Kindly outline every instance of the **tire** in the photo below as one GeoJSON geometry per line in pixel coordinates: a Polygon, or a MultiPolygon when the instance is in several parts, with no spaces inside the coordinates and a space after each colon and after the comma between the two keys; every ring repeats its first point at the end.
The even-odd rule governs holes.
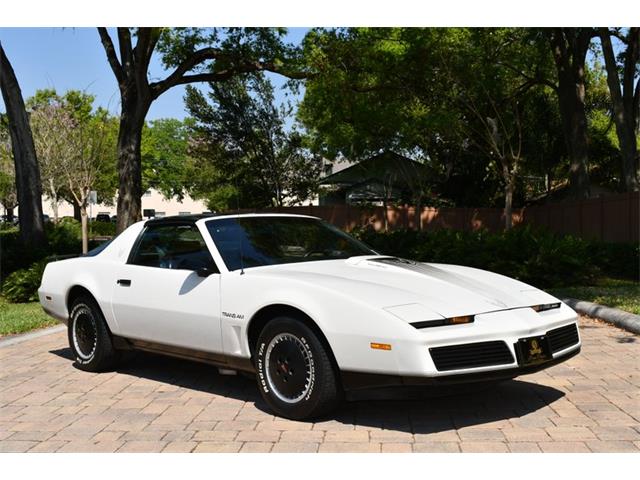
{"type": "Polygon", "coordinates": [[[120,359],[120,352],[114,349],[110,334],[107,328],[102,312],[94,299],[88,296],[82,296],[73,301],[68,324],[68,340],[77,367],[82,370],[92,372],[106,371],[115,367],[120,359]]]}
{"type": "Polygon", "coordinates": [[[336,374],[329,354],[315,333],[302,322],[294,318],[284,316],[275,318],[266,324],[258,339],[255,352],[256,378],[261,395],[274,412],[280,416],[296,420],[303,420],[321,416],[329,412],[336,407],[342,396],[342,391],[338,384],[336,374]]]}

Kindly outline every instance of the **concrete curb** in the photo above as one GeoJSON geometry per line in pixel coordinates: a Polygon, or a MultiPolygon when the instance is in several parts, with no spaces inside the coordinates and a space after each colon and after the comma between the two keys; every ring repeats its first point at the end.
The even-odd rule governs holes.
{"type": "Polygon", "coordinates": [[[67,328],[64,324],[55,326],[28,333],[14,335],[4,338],[0,338],[0,348],[24,342],[29,340],[63,331],[67,328]]]}
{"type": "Polygon", "coordinates": [[[614,308],[608,307],[594,303],[570,298],[566,298],[561,300],[580,314],[599,319],[623,329],[636,334],[640,334],[640,316],[614,308]]]}

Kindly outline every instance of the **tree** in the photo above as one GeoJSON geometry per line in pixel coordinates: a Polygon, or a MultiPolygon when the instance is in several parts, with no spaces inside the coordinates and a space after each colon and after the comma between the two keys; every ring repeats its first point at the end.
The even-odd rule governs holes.
{"type": "MultiPolygon", "coordinates": [[[[424,158],[434,182],[447,183],[453,171],[469,170],[476,177],[464,188],[478,193],[477,174],[485,176],[484,190],[493,189],[497,183],[492,179],[497,176],[503,187],[506,227],[510,227],[512,206],[520,171],[530,152],[538,149],[523,140],[531,138],[523,122],[530,97],[542,89],[551,64],[547,45],[533,38],[527,29],[407,29],[359,29],[314,30],[305,41],[305,50],[314,76],[308,83],[299,116],[315,138],[315,146],[328,154],[337,153],[356,159],[389,149],[405,151],[414,156],[424,158]],[[469,169],[468,161],[478,166],[469,169]]],[[[415,186],[427,192],[429,185],[424,182],[415,186]]],[[[479,195],[473,195],[476,204],[479,195]]]]}
{"type": "Polygon", "coordinates": [[[122,27],[117,29],[118,51],[107,29],[97,28],[109,63],[118,83],[121,100],[121,111],[118,141],[118,164],[119,182],[117,216],[117,230],[121,231],[141,217],[142,174],[141,145],[142,132],[146,115],[153,101],[173,86],[202,82],[221,82],[240,74],[261,71],[271,71],[293,77],[303,78],[305,73],[295,72],[283,61],[291,53],[281,40],[284,29],[260,28],[229,28],[223,29],[181,28],[177,29],[141,28],[132,29],[122,27]],[[172,69],[171,73],[162,80],[150,81],[148,73],[150,61],[155,51],[161,54],[165,67],[172,69]],[[131,39],[136,36],[135,46],[131,39]]]}
{"type": "Polygon", "coordinates": [[[42,195],[40,173],[31,131],[19,84],[12,67],[0,43],[0,87],[7,112],[8,123],[15,166],[16,189],[20,212],[19,218],[20,224],[20,236],[23,243],[35,247],[42,247],[46,241],[41,199],[42,195]]]}
{"type": "Polygon", "coordinates": [[[17,206],[17,198],[15,178],[15,169],[12,154],[12,150],[10,136],[6,119],[6,116],[2,115],[0,117],[0,202],[5,209],[8,223],[13,220],[13,211],[17,206]]]}
{"type": "Polygon", "coordinates": [[[57,96],[54,91],[38,93],[29,103],[32,108],[31,119],[33,126],[35,142],[50,189],[47,194],[57,202],[60,197],[67,197],[80,211],[82,230],[82,245],[83,253],[88,252],[88,205],[90,193],[103,175],[113,168],[115,161],[115,139],[109,134],[113,129],[113,121],[106,110],[99,108],[93,111],[94,97],[77,91],[69,91],[62,97],[57,96]]]}
{"type": "Polygon", "coordinates": [[[590,192],[588,166],[589,164],[587,124],[587,118],[585,108],[585,95],[586,55],[595,32],[594,28],[552,28],[547,33],[557,72],[558,83],[557,91],[564,135],[570,160],[569,181],[572,196],[576,198],[583,198],[588,197],[590,192]]]}
{"type": "Polygon", "coordinates": [[[638,191],[638,161],[637,139],[640,110],[640,82],[636,82],[634,91],[634,83],[638,74],[638,63],[640,59],[640,27],[630,27],[625,36],[618,28],[612,31],[607,28],[599,28],[598,32],[600,38],[607,74],[607,78],[613,110],[613,116],[619,141],[621,158],[622,183],[626,191],[638,191]],[[612,35],[621,39],[626,45],[626,50],[621,54],[622,60],[622,81],[619,76],[619,70],[611,40],[612,35]]]}
{"type": "Polygon", "coordinates": [[[54,223],[58,222],[58,206],[63,197],[66,185],[61,166],[62,160],[71,157],[73,147],[69,137],[61,133],[65,132],[67,115],[60,115],[60,111],[63,107],[60,99],[54,90],[44,90],[36,92],[35,96],[27,100],[27,106],[30,111],[30,122],[33,134],[34,143],[39,163],[45,196],[49,198],[52,209],[54,223]]]}
{"type": "MultiPolygon", "coordinates": [[[[210,83],[209,103],[200,91],[192,87],[187,87],[186,106],[196,123],[194,129],[199,145],[195,151],[211,163],[220,174],[218,188],[222,187],[228,201],[236,200],[244,208],[255,208],[296,204],[308,198],[314,190],[320,172],[321,164],[319,157],[310,154],[304,147],[304,137],[296,130],[287,131],[286,124],[292,110],[290,105],[275,106],[274,91],[271,83],[264,75],[256,74],[246,77],[238,77],[223,83],[210,83]],[[227,195],[235,189],[235,195],[227,195]]],[[[227,208],[237,206],[226,204],[227,208]]],[[[219,202],[223,197],[217,196],[219,202]]]]}
{"type": "MultiPolygon", "coordinates": [[[[73,205],[78,214],[78,220],[82,221],[81,207],[69,186],[68,174],[65,169],[73,162],[73,158],[78,155],[79,144],[77,128],[84,128],[98,113],[93,111],[94,96],[78,90],[71,90],[60,96],[54,89],[37,90],[33,97],[27,99],[26,104],[28,110],[45,193],[51,202],[55,223],[58,219],[58,205],[63,199],[73,205]]],[[[112,203],[117,186],[116,181],[115,156],[109,156],[108,160],[100,163],[100,172],[91,182],[91,190],[97,191],[99,203],[112,203]]],[[[115,153],[115,139],[117,135],[117,126],[111,117],[105,117],[105,131],[100,132],[104,144],[115,153]]]]}

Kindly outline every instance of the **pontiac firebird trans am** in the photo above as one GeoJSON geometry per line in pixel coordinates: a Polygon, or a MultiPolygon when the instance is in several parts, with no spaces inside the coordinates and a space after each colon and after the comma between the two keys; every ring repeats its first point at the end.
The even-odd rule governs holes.
{"type": "Polygon", "coordinates": [[[351,398],[363,388],[438,385],[505,380],[548,367],[578,354],[580,347],[576,313],[561,301],[531,286],[497,274],[463,266],[421,263],[379,254],[362,243],[317,218],[295,215],[243,215],[166,217],[136,223],[112,240],[83,256],[47,264],[38,296],[45,311],[68,325],[68,339],[78,368],[93,372],[113,368],[126,350],[138,349],[211,363],[227,374],[253,372],[263,398],[277,414],[298,420],[327,413],[346,394],[351,398]]]}

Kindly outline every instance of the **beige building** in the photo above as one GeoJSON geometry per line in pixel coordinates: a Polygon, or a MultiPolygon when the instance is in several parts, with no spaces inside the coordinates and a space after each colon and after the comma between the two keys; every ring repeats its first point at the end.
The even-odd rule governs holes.
{"type": "MultiPolygon", "coordinates": [[[[177,215],[198,214],[209,211],[203,201],[191,199],[187,194],[181,202],[174,198],[166,199],[158,190],[148,190],[143,194],[142,201],[142,210],[154,209],[156,217],[177,215]]],[[[91,205],[91,215],[94,219],[98,213],[105,213],[111,216],[116,215],[116,205],[110,206],[101,204],[91,205]]],[[[73,216],[73,206],[66,202],[60,202],[58,208],[58,214],[60,218],[67,216],[73,216]]],[[[43,213],[53,218],[53,213],[51,202],[43,197],[43,213]]],[[[15,214],[20,214],[17,210],[15,214]]]]}

